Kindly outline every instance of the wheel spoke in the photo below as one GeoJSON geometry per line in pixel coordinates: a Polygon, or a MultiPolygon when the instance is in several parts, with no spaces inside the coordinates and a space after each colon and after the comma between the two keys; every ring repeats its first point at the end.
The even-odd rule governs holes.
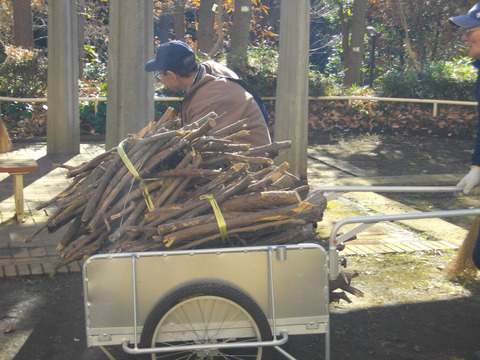
{"type": "Polygon", "coordinates": [[[185,288],[173,293],[165,303],[160,303],[157,317],[145,324],[142,334],[142,340],[145,333],[151,332],[151,336],[145,335],[145,338],[150,338],[150,346],[163,347],[171,347],[189,345],[213,345],[212,349],[206,350],[198,349],[191,351],[182,351],[152,355],[152,359],[203,360],[213,359],[221,360],[262,359],[265,352],[264,348],[253,346],[245,348],[216,348],[214,344],[241,343],[246,344],[271,338],[270,327],[261,309],[246,295],[228,286],[205,284],[185,288]],[[222,296],[226,292],[231,295],[227,297],[222,296]]]}
{"type": "Polygon", "coordinates": [[[178,352],[180,353],[174,352],[176,353],[155,354],[156,359],[170,359],[181,360],[196,359],[191,356],[195,355],[194,352],[185,352],[185,355],[180,355],[184,353],[182,352],[178,352]],[[175,359],[174,357],[175,355],[175,359]]]}

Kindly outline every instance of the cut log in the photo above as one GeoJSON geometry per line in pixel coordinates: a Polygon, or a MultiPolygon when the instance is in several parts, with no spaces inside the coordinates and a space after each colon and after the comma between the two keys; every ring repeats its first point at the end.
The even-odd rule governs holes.
{"type": "Polygon", "coordinates": [[[300,202],[301,200],[297,192],[293,191],[269,191],[267,192],[253,193],[232,198],[222,203],[220,207],[222,211],[243,211],[247,210],[268,208],[294,204],[300,202]]]}
{"type": "MultiPolygon", "coordinates": [[[[258,211],[232,219],[226,219],[227,232],[234,231],[233,229],[247,226],[247,225],[259,222],[273,222],[295,217],[298,214],[314,206],[305,202],[299,204],[271,210],[258,211]]],[[[212,223],[210,224],[205,224],[178,231],[165,236],[163,240],[167,247],[170,247],[175,241],[179,242],[218,232],[218,223],[212,223]]]]}

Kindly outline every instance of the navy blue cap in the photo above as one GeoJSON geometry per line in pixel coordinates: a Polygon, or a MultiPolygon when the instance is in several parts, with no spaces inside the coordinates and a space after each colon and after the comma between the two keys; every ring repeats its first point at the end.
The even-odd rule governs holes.
{"type": "Polygon", "coordinates": [[[182,70],[183,66],[182,59],[189,55],[194,54],[193,49],[187,44],[181,41],[176,40],[167,43],[161,44],[157,50],[155,59],[148,61],[145,66],[145,70],[149,72],[152,71],[173,71],[173,72],[177,71],[182,70]]]}
{"type": "Polygon", "coordinates": [[[480,3],[477,3],[476,5],[469,10],[467,14],[463,15],[455,16],[449,18],[450,22],[457,26],[462,27],[471,27],[480,26],[480,3]]]}

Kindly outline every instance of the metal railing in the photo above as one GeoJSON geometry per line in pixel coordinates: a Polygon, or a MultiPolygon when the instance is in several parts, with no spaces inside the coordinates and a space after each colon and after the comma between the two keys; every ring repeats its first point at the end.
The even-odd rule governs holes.
{"type": "MultiPolygon", "coordinates": [[[[348,101],[350,106],[354,101],[372,101],[395,102],[422,103],[432,104],[433,108],[433,116],[437,116],[438,112],[438,105],[442,104],[445,105],[473,106],[477,106],[478,102],[468,101],[442,100],[428,99],[395,98],[364,96],[323,96],[313,97],[309,96],[308,101],[348,101]]],[[[24,98],[0,97],[0,102],[16,102],[35,103],[47,102],[48,98],[24,98]]],[[[80,102],[90,101],[94,103],[96,109],[97,109],[98,103],[107,101],[107,97],[79,97],[80,102]]],[[[181,101],[184,97],[159,97],[154,97],[154,101],[170,102],[181,101]]],[[[276,101],[276,97],[262,97],[262,100],[267,101],[276,101]]]]}

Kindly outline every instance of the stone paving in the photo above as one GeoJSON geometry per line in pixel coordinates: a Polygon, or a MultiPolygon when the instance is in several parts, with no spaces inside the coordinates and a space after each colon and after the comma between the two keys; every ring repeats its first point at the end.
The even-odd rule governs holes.
{"type": "MultiPolygon", "coordinates": [[[[24,175],[25,222],[19,223],[14,219],[15,210],[12,180],[9,174],[0,173],[0,278],[21,275],[49,274],[53,268],[53,264],[58,260],[58,253],[55,249],[63,233],[61,229],[51,234],[45,229],[30,243],[23,243],[25,239],[41,226],[58,208],[55,204],[47,206],[40,210],[36,210],[39,206],[43,205],[57,195],[69,185],[71,180],[66,178],[67,170],[56,165],[59,164],[75,166],[90,160],[105,150],[104,144],[99,142],[82,143],[80,147],[80,154],[74,156],[62,155],[47,155],[47,149],[46,142],[37,142],[33,143],[23,142],[14,144],[14,149],[4,154],[0,154],[0,158],[28,158],[36,160],[41,171],[24,175]]],[[[62,268],[58,272],[81,271],[81,266],[77,261],[62,268]]]]}
{"type": "MultiPolygon", "coordinates": [[[[15,143],[14,149],[4,154],[0,154],[0,158],[30,158],[36,160],[40,168],[39,173],[31,173],[24,176],[25,222],[19,224],[14,217],[15,212],[12,179],[8,174],[0,174],[0,278],[51,273],[54,264],[60,257],[55,249],[65,230],[64,228],[49,234],[46,229],[39,233],[31,244],[23,241],[43,224],[57,209],[55,203],[38,210],[37,208],[52,199],[69,185],[71,180],[66,178],[67,170],[57,165],[75,166],[87,161],[106,150],[102,142],[82,142],[80,154],[73,156],[48,156],[46,142],[22,143],[15,143]]],[[[427,240],[410,231],[391,224],[382,225],[378,224],[364,232],[359,239],[347,244],[344,255],[415,251],[428,251],[442,249],[456,249],[457,245],[441,240],[437,241],[427,240]]],[[[356,171],[358,176],[365,175],[361,169],[339,169],[328,163],[328,159],[319,159],[309,158],[309,181],[312,186],[329,184],[342,177],[351,177],[356,171]]],[[[331,205],[337,207],[343,207],[345,211],[342,216],[356,216],[359,205],[345,198],[331,205]]],[[[323,229],[327,235],[332,224],[339,219],[332,216],[326,210],[323,229]]],[[[57,270],[61,272],[81,272],[81,263],[75,262],[57,270]]],[[[460,239],[466,231],[451,225],[453,231],[459,234],[460,239]]]]}

